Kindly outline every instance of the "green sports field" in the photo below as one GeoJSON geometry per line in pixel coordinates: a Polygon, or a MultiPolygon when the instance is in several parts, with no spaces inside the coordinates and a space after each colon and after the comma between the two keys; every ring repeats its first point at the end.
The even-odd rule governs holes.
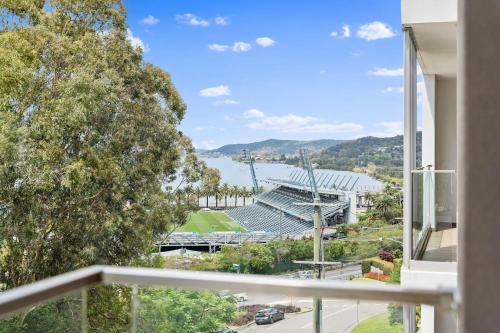
{"type": "Polygon", "coordinates": [[[229,216],[222,212],[216,211],[197,211],[199,212],[194,212],[189,215],[187,223],[176,230],[180,232],[197,232],[201,234],[205,234],[211,232],[225,232],[229,231],[242,232],[246,232],[246,229],[244,228],[229,217],[229,216]]]}

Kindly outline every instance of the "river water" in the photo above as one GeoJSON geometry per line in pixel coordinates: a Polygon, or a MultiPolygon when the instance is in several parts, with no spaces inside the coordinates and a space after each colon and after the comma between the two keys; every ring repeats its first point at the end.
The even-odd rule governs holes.
{"type": "MultiPolygon", "coordinates": [[[[227,157],[218,157],[216,158],[202,158],[206,163],[210,167],[219,169],[221,174],[221,184],[225,182],[233,185],[252,187],[252,181],[251,174],[249,165],[244,163],[234,161],[227,157]]],[[[270,178],[283,179],[288,179],[291,173],[302,169],[290,165],[275,163],[254,163],[256,176],[258,180],[265,180],[270,178]]],[[[356,177],[360,177],[354,188],[359,191],[376,191],[382,189],[385,184],[365,174],[351,172],[349,171],[338,171],[317,169],[318,172],[339,174],[347,180],[352,175],[352,183],[356,177]]]]}

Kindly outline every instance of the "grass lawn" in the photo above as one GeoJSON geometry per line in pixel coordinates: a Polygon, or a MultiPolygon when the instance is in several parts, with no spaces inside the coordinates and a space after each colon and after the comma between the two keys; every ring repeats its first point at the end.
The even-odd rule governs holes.
{"type": "Polygon", "coordinates": [[[364,320],[351,331],[351,333],[398,333],[403,332],[402,324],[391,325],[388,320],[389,314],[387,313],[382,313],[384,314],[376,315],[365,320],[364,320]]]}
{"type": "Polygon", "coordinates": [[[246,232],[246,229],[230,218],[229,216],[222,212],[214,211],[197,211],[199,212],[194,212],[189,215],[187,223],[176,230],[180,232],[197,232],[201,234],[205,234],[211,232],[224,232],[229,231],[242,232],[246,232]]]}

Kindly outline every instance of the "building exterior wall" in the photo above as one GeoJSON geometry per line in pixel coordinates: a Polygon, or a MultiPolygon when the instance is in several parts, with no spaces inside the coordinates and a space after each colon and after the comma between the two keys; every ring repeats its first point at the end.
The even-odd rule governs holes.
{"type": "Polygon", "coordinates": [[[457,0],[403,0],[401,6],[402,20],[402,24],[412,24],[436,22],[457,22],[457,0]]]}
{"type": "Polygon", "coordinates": [[[435,124],[436,128],[435,133],[436,138],[435,147],[435,169],[440,170],[456,170],[457,166],[457,84],[456,79],[443,79],[438,78],[436,81],[436,101],[435,124]]]}

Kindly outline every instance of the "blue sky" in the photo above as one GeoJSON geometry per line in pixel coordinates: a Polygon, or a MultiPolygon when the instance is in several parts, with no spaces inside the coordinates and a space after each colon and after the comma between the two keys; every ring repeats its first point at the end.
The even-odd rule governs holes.
{"type": "Polygon", "coordinates": [[[189,109],[180,128],[192,138],[197,148],[213,148],[225,144],[257,141],[271,138],[308,140],[324,138],[347,139],[368,135],[389,136],[401,133],[402,112],[402,35],[400,27],[400,0],[357,0],[343,1],[307,0],[238,0],[198,0],[138,1],[126,0],[131,42],[143,46],[145,60],[159,66],[169,72],[189,109]]]}

